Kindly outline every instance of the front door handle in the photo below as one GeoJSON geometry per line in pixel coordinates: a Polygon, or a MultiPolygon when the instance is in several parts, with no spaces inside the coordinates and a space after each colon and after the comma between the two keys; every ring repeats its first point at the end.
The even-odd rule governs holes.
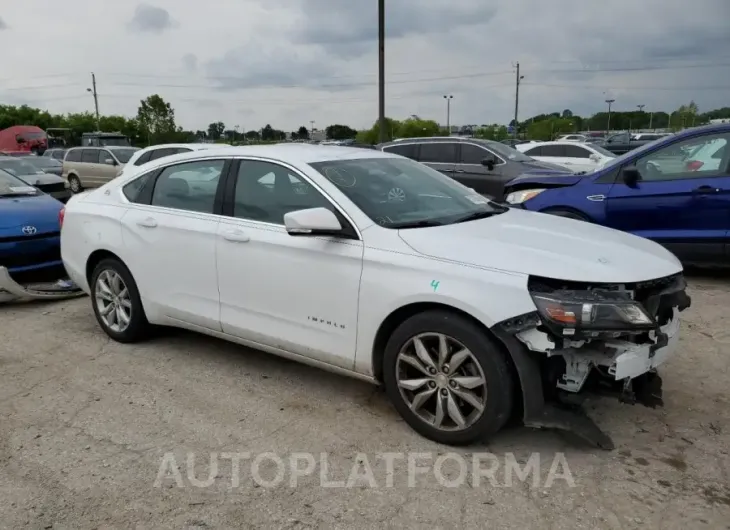
{"type": "Polygon", "coordinates": [[[158,223],[157,222],[154,218],[149,217],[142,220],[138,221],[137,220],[137,225],[142,227],[151,228],[157,227],[158,223]]]}
{"type": "Polygon", "coordinates": [[[235,242],[246,242],[250,241],[250,237],[240,230],[234,229],[229,229],[231,230],[226,230],[223,234],[224,239],[228,241],[235,242]]]}
{"type": "Polygon", "coordinates": [[[467,171],[460,169],[458,169],[453,172],[460,173],[464,173],[467,171]]]}
{"type": "Polygon", "coordinates": [[[720,192],[720,189],[707,185],[703,185],[693,190],[694,193],[715,193],[720,192]]]}

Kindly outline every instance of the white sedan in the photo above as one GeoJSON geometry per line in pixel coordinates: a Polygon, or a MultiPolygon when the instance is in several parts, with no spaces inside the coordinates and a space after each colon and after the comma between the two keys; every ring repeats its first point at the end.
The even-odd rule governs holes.
{"type": "Polygon", "coordinates": [[[651,241],[584,222],[508,208],[494,203],[431,168],[397,155],[355,148],[284,144],[203,150],[153,161],[93,191],[73,196],[62,215],[62,259],[71,278],[89,295],[98,324],[110,338],[122,342],[142,341],[153,324],[185,328],[384,385],[397,411],[418,433],[443,444],[475,443],[499,430],[517,409],[527,426],[571,428],[594,443],[610,448],[610,439],[588,420],[568,421],[566,411],[557,412],[545,399],[583,392],[589,374],[609,380],[625,398],[657,381],[653,371],[677,345],[678,312],[687,305],[681,265],[671,253],[651,241]]]}
{"type": "Polygon", "coordinates": [[[516,146],[517,149],[534,159],[559,165],[575,173],[591,172],[602,167],[617,156],[599,146],[587,143],[580,143],[573,141],[553,141],[528,144],[521,144],[516,146]]]}

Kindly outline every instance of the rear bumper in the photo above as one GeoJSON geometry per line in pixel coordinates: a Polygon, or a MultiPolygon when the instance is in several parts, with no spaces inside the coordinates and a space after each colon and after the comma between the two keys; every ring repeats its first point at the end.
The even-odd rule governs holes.
{"type": "Polygon", "coordinates": [[[57,300],[70,298],[79,296],[85,294],[76,285],[69,281],[62,278],[55,282],[37,283],[26,285],[22,285],[16,282],[10,275],[7,268],[0,266],[0,302],[8,301],[20,298],[43,300],[57,300]]]}

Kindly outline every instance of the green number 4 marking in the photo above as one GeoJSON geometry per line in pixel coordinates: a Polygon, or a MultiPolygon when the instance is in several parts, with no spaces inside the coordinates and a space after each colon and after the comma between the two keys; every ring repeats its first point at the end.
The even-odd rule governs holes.
{"type": "Polygon", "coordinates": [[[431,288],[432,286],[434,293],[438,289],[440,282],[435,280],[434,279],[431,283],[431,288]]]}

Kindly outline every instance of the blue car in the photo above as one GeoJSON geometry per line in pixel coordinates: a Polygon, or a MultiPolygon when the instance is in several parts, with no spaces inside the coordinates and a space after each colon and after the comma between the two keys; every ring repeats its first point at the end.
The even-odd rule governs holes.
{"type": "Polygon", "coordinates": [[[730,146],[730,124],[718,124],[689,129],[657,140],[616,158],[603,167],[587,174],[565,175],[525,175],[512,180],[506,186],[506,202],[517,207],[595,223],[654,240],[670,250],[685,264],[707,266],[730,266],[730,146]]]}
{"type": "Polygon", "coordinates": [[[67,280],[67,276],[61,260],[60,249],[60,219],[64,206],[61,202],[5,171],[0,170],[0,302],[18,298],[52,299],[61,298],[78,293],[78,289],[67,280]]]}

